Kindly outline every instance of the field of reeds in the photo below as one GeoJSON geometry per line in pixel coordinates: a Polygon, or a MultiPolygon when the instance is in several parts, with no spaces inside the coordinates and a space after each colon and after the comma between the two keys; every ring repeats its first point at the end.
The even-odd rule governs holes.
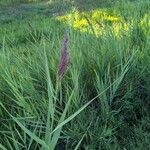
{"type": "Polygon", "coordinates": [[[64,0],[38,1],[1,0],[0,5],[0,150],[148,150],[150,147],[150,0],[129,0],[125,1],[101,0],[64,0]]]}

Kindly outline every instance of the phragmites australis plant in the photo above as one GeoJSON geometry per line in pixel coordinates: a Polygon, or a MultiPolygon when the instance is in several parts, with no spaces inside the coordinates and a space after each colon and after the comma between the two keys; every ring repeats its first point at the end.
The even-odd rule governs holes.
{"type": "Polygon", "coordinates": [[[58,67],[57,74],[57,81],[60,81],[68,68],[69,63],[69,59],[68,44],[69,40],[67,34],[65,34],[64,37],[63,46],[61,51],[60,60],[58,67]]]}

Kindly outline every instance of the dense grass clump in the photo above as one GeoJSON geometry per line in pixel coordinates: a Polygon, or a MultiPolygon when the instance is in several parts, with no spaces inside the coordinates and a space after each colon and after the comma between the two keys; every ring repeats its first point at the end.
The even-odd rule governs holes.
{"type": "Polygon", "coordinates": [[[89,0],[91,7],[87,4],[80,8],[81,1],[78,0],[74,2],[68,1],[58,2],[58,1],[46,3],[27,4],[12,6],[9,2],[9,9],[5,10],[6,4],[0,11],[0,30],[0,129],[0,149],[7,150],[21,150],[19,149],[32,150],[40,149],[47,150],[78,150],[123,150],[148,150],[150,146],[150,63],[150,20],[150,5],[149,1],[128,1],[127,3],[121,2],[103,1],[101,7],[99,0],[94,3],[89,0]],[[7,11],[13,9],[15,7],[14,14],[10,19],[7,11]]]}

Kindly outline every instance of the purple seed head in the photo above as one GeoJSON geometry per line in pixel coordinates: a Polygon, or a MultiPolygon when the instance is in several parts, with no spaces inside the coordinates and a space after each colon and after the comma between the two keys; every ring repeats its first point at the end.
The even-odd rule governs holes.
{"type": "Polygon", "coordinates": [[[61,51],[60,60],[58,67],[57,78],[59,80],[62,78],[65,72],[66,71],[69,64],[69,60],[68,45],[68,37],[66,33],[64,36],[64,38],[63,47],[61,51]]]}

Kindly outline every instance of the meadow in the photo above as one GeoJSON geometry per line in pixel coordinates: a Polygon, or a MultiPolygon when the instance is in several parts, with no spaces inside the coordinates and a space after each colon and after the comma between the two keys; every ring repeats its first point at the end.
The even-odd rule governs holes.
{"type": "Polygon", "coordinates": [[[49,0],[38,1],[22,0],[0,0],[0,149],[5,150],[148,150],[150,147],[150,0],[115,0],[49,0]]]}

